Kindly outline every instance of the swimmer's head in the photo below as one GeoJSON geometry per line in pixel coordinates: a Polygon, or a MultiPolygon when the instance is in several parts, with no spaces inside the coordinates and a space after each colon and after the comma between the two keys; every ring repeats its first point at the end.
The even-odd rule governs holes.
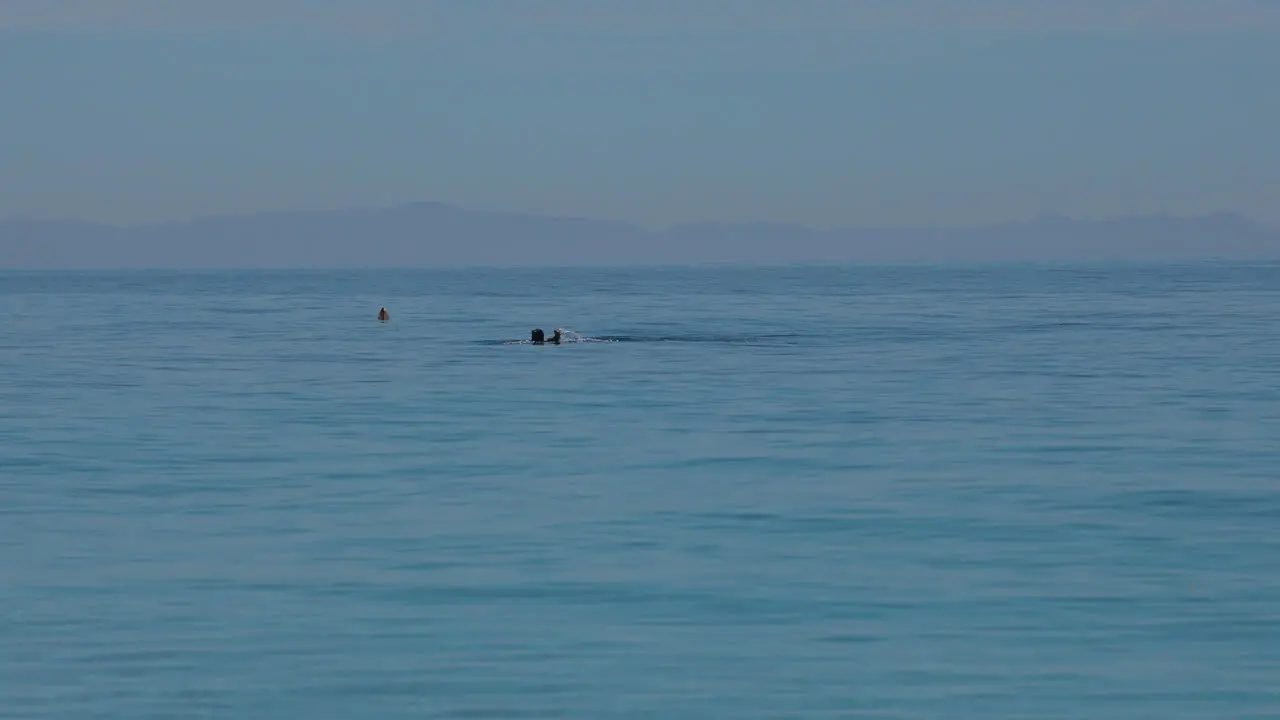
{"type": "Polygon", "coordinates": [[[540,343],[544,342],[545,338],[543,330],[539,328],[534,328],[531,332],[531,342],[536,343],[540,343]]]}
{"type": "Polygon", "coordinates": [[[382,307],[379,312],[378,319],[384,321],[389,320],[389,313],[385,307],[382,307]]]}

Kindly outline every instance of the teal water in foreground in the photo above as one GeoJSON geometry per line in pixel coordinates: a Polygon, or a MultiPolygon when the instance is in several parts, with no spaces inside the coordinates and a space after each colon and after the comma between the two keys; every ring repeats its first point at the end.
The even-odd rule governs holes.
{"type": "Polygon", "coordinates": [[[0,718],[1091,718],[1188,720],[1277,717],[1280,698],[1280,266],[838,268],[247,273],[0,273],[0,718]],[[534,326],[623,341],[538,347],[516,344],[534,326]]]}

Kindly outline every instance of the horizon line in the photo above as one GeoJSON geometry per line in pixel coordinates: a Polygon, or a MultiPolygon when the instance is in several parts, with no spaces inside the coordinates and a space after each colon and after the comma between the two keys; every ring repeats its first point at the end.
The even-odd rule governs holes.
{"type": "Polygon", "coordinates": [[[277,216],[389,212],[423,206],[432,206],[477,214],[533,219],[582,221],[620,224],[649,232],[660,232],[690,228],[737,227],[773,227],[820,232],[836,232],[846,230],[976,230],[1056,221],[1083,224],[1101,224],[1118,221],[1162,219],[1189,220],[1213,218],[1242,220],[1263,229],[1280,232],[1280,226],[1272,226],[1240,211],[1222,210],[1180,214],[1165,210],[1155,212],[1119,214],[1093,218],[1075,216],[1057,211],[1041,211],[1035,215],[979,223],[931,224],[847,224],[820,226],[782,220],[702,220],[651,224],[606,217],[563,213],[494,209],[436,200],[417,200],[404,202],[360,206],[279,208],[254,211],[213,213],[188,216],[183,218],[127,223],[88,219],[81,217],[0,216],[0,225],[24,223],[87,225],[123,230],[142,230],[225,220],[245,220],[277,216]]]}
{"type": "Polygon", "coordinates": [[[300,273],[327,274],[337,272],[397,272],[414,273],[476,271],[526,271],[530,272],[561,271],[584,272],[650,270],[737,270],[865,268],[938,269],[959,269],[993,267],[1055,268],[1246,266],[1280,266],[1280,260],[1264,260],[1224,258],[1178,259],[992,259],[970,260],[809,260],[757,262],[751,261],[708,261],[574,264],[476,264],[472,263],[428,265],[316,265],[190,266],[66,267],[0,267],[0,275],[25,274],[110,274],[133,273],[182,274],[257,273],[300,273]]]}

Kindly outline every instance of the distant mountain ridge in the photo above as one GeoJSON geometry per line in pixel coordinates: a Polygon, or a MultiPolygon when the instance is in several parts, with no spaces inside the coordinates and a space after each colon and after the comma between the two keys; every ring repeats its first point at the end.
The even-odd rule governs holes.
{"type": "Polygon", "coordinates": [[[1097,222],[1052,215],[982,228],[848,228],[820,230],[785,224],[688,224],[655,231],[616,221],[479,211],[440,203],[423,202],[387,208],[283,212],[209,218],[128,228],[78,221],[0,220],[0,269],[186,269],[671,264],[731,263],[754,264],[824,262],[1138,261],[1280,260],[1280,232],[1230,212],[1177,218],[1169,215],[1119,217],[1097,222]]]}

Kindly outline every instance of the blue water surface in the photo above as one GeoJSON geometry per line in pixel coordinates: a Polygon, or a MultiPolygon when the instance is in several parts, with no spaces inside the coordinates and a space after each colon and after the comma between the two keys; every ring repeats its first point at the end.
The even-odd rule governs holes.
{"type": "Polygon", "coordinates": [[[0,718],[83,718],[1139,718],[1212,719],[1280,717],[1280,266],[1202,266],[686,269],[0,274],[0,718]],[[536,326],[621,341],[517,345],[536,326]]]}

